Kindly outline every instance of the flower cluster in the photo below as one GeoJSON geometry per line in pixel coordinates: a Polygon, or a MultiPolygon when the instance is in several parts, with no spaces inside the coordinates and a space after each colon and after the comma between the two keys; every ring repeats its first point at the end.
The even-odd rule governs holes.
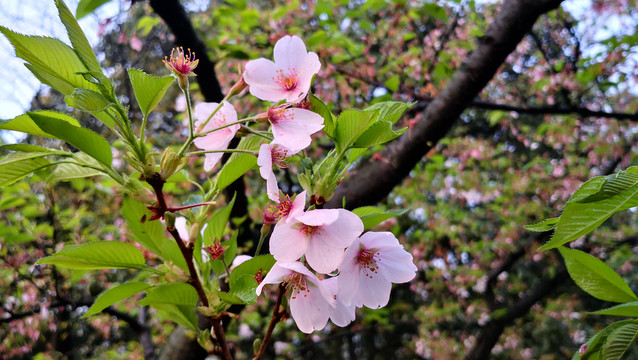
{"type": "MultiPolygon", "coordinates": [[[[251,94],[262,100],[274,102],[267,112],[254,117],[268,122],[272,133],[271,142],[260,146],[257,163],[260,168],[260,175],[266,180],[267,196],[276,204],[269,207],[264,214],[264,223],[276,223],[269,242],[270,252],[277,262],[263,278],[259,273],[260,283],[256,290],[259,295],[266,284],[285,283],[291,314],[301,331],[308,333],[323,328],[329,319],[338,326],[345,326],[354,320],[356,307],[380,308],[388,303],[392,283],[408,282],[415,276],[416,270],[410,254],[404,250],[394,235],[388,232],[364,232],[363,222],[355,213],[342,209],[306,209],[306,192],[299,193],[293,200],[279,192],[274,167],[287,168],[291,156],[300,152],[311,144],[311,135],[323,129],[323,117],[309,109],[308,95],[313,76],[320,70],[321,65],[316,54],[307,50],[302,40],[295,36],[285,36],[277,42],[274,48],[274,61],[262,58],[247,62],[240,84],[242,89],[247,85],[251,94]]],[[[195,145],[205,151],[205,170],[211,170],[241,126],[234,108],[229,102],[202,103],[195,106],[196,132],[195,145]]],[[[214,257],[220,250],[216,248],[206,249],[214,257]]]]}
{"type": "Polygon", "coordinates": [[[270,252],[277,261],[256,290],[259,295],[266,284],[284,283],[288,293],[291,314],[300,330],[306,333],[322,329],[329,319],[336,325],[345,326],[355,319],[355,307],[380,308],[388,303],[392,283],[403,283],[413,279],[417,269],[413,262],[412,255],[405,251],[393,234],[388,232],[364,232],[363,222],[352,212],[341,209],[320,209],[305,211],[305,191],[292,200],[288,199],[279,203],[279,207],[286,209],[275,226],[270,241],[270,252]],[[305,266],[305,262],[314,272],[305,266]]]}

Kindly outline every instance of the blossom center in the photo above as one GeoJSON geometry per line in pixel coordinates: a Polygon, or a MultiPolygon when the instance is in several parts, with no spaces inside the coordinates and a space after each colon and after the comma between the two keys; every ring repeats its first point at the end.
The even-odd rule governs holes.
{"type": "Polygon", "coordinates": [[[299,222],[298,227],[300,232],[304,235],[308,237],[311,237],[315,235],[321,230],[323,226],[315,226],[307,225],[299,222]]]}
{"type": "Polygon", "coordinates": [[[288,157],[288,151],[287,151],[276,146],[275,146],[271,148],[271,155],[272,163],[274,164],[280,168],[287,168],[288,164],[286,160],[288,157]]]}
{"type": "Polygon", "coordinates": [[[281,69],[276,70],[277,76],[272,78],[276,83],[286,90],[288,91],[296,89],[297,84],[298,74],[296,68],[288,68],[288,72],[286,73],[281,69]]]}
{"type": "Polygon", "coordinates": [[[286,107],[280,107],[282,106],[278,107],[268,108],[268,120],[274,125],[278,123],[279,121],[284,120],[294,120],[294,113],[288,111],[286,107]]]}
{"type": "Polygon", "coordinates": [[[177,74],[186,75],[190,75],[195,68],[197,67],[199,60],[195,58],[195,53],[188,49],[188,56],[185,52],[182,47],[178,47],[171,50],[170,59],[167,56],[163,61],[167,68],[177,74]]]}
{"type": "Polygon", "coordinates": [[[363,270],[366,277],[372,278],[374,274],[378,274],[378,270],[379,268],[377,264],[378,257],[379,253],[372,251],[369,249],[362,248],[357,255],[356,260],[363,270]],[[377,256],[377,259],[374,257],[377,256]]]}
{"type": "Polygon", "coordinates": [[[292,201],[288,195],[280,196],[280,200],[278,204],[269,206],[266,210],[266,215],[274,220],[273,222],[281,218],[288,216],[292,207],[292,201]]]}
{"type": "Polygon", "coordinates": [[[291,291],[291,298],[295,299],[303,293],[303,297],[307,297],[308,293],[310,292],[307,285],[305,275],[296,272],[285,276],[283,280],[284,285],[287,289],[291,291]]]}

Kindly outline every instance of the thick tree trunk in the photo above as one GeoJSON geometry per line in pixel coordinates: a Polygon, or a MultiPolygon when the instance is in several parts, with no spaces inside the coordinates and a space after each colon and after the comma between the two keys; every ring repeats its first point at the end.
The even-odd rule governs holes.
{"type": "Polygon", "coordinates": [[[346,206],[351,209],[362,206],[375,204],[388,195],[391,190],[401,182],[428,151],[447,134],[461,114],[487,84],[507,57],[530,30],[539,16],[559,6],[562,0],[505,0],[501,11],[484,36],[478,39],[478,46],[468,57],[444,90],[425,108],[423,118],[414,127],[388,146],[380,155],[385,161],[367,162],[360,166],[353,175],[338,187],[333,198],[324,206],[328,208],[341,207],[342,199],[346,198],[346,206]]]}

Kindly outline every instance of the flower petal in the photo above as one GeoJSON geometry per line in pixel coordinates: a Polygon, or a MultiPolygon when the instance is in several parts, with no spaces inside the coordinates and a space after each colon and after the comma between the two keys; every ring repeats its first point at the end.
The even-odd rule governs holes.
{"type": "Polygon", "coordinates": [[[305,45],[301,38],[297,36],[291,36],[287,35],[278,40],[274,46],[273,55],[274,60],[277,67],[284,70],[293,69],[299,70],[308,53],[305,45]]]}
{"type": "Polygon", "coordinates": [[[289,108],[281,111],[281,117],[277,122],[273,124],[272,129],[274,139],[272,143],[281,145],[289,149],[292,153],[296,153],[310,145],[311,141],[311,135],[323,129],[323,119],[320,115],[308,110],[297,108],[289,108]]]}
{"type": "Polygon", "coordinates": [[[355,306],[358,303],[373,309],[379,308],[384,306],[388,303],[392,286],[391,282],[385,279],[379,274],[369,277],[362,272],[359,278],[359,285],[356,297],[355,306]]]}
{"type": "Polygon", "coordinates": [[[260,295],[264,286],[268,284],[278,284],[282,282],[284,277],[292,272],[291,270],[286,267],[280,265],[280,263],[276,262],[271,269],[266,275],[256,289],[257,295],[260,295]]]}
{"type": "Polygon", "coordinates": [[[252,95],[262,100],[271,101],[275,102],[283,99],[288,95],[288,91],[281,87],[275,80],[277,76],[277,66],[271,61],[263,58],[259,58],[248,62],[245,67],[243,75],[244,80],[249,86],[249,90],[252,95]]]}
{"type": "Polygon", "coordinates": [[[310,240],[305,253],[306,259],[310,267],[319,273],[328,274],[337,269],[341,263],[344,255],[344,248],[335,247],[328,245],[321,240],[319,236],[313,236],[310,240]]]}
{"type": "Polygon", "coordinates": [[[269,244],[270,253],[273,255],[276,260],[287,262],[294,261],[300,258],[305,252],[308,246],[309,241],[308,237],[300,232],[298,222],[288,222],[280,221],[276,224],[271,236],[269,244]]]}
{"type": "Polygon", "coordinates": [[[323,226],[331,224],[337,220],[340,214],[338,209],[319,209],[305,212],[296,216],[296,219],[304,224],[312,226],[323,226]]]}
{"type": "Polygon", "coordinates": [[[308,287],[309,291],[302,297],[291,298],[289,301],[291,315],[300,330],[305,333],[310,333],[315,330],[320,330],[324,328],[329,318],[330,303],[323,296],[319,286],[323,287],[324,286],[319,284],[317,285],[313,284],[308,287]]]}
{"type": "Polygon", "coordinates": [[[329,278],[320,281],[328,290],[331,294],[336,299],[336,303],[334,308],[329,308],[329,316],[331,321],[336,325],[341,327],[346,326],[350,323],[355,319],[355,305],[345,305],[338,296],[338,276],[336,277],[329,278]]]}
{"type": "Polygon", "coordinates": [[[284,221],[289,222],[304,212],[306,197],[306,191],[303,191],[295,197],[294,201],[293,201],[289,212],[288,215],[284,221]]]}
{"type": "Polygon", "coordinates": [[[364,229],[364,225],[357,215],[349,211],[342,209],[336,209],[338,216],[336,220],[328,225],[324,226],[318,235],[328,245],[335,247],[345,248],[351,245],[354,240],[360,236],[364,229]]]}

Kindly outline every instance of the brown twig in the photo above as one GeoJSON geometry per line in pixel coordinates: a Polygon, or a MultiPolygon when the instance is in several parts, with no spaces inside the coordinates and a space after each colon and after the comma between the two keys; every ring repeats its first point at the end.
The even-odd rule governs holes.
{"type": "Polygon", "coordinates": [[[254,356],[254,359],[258,360],[262,358],[265,352],[271,337],[276,324],[279,322],[285,313],[285,311],[280,311],[282,300],[286,290],[286,289],[282,282],[279,287],[279,294],[275,304],[272,317],[268,328],[258,351],[254,356]]]}
{"type": "MultiPolygon", "coordinates": [[[[167,229],[175,240],[184,258],[188,268],[190,278],[189,282],[195,289],[201,302],[204,307],[209,307],[210,303],[201,282],[193,261],[193,244],[186,245],[175,227],[168,225],[167,229]]],[[[224,360],[232,360],[222,325],[222,319],[218,316],[208,316],[211,321],[214,333],[220,348],[218,352],[224,360]]],[[[165,182],[157,172],[152,178],[145,179],[154,190],[158,203],[156,209],[158,214],[162,215],[170,209],[167,205],[163,191],[163,186],[165,182]]]]}

